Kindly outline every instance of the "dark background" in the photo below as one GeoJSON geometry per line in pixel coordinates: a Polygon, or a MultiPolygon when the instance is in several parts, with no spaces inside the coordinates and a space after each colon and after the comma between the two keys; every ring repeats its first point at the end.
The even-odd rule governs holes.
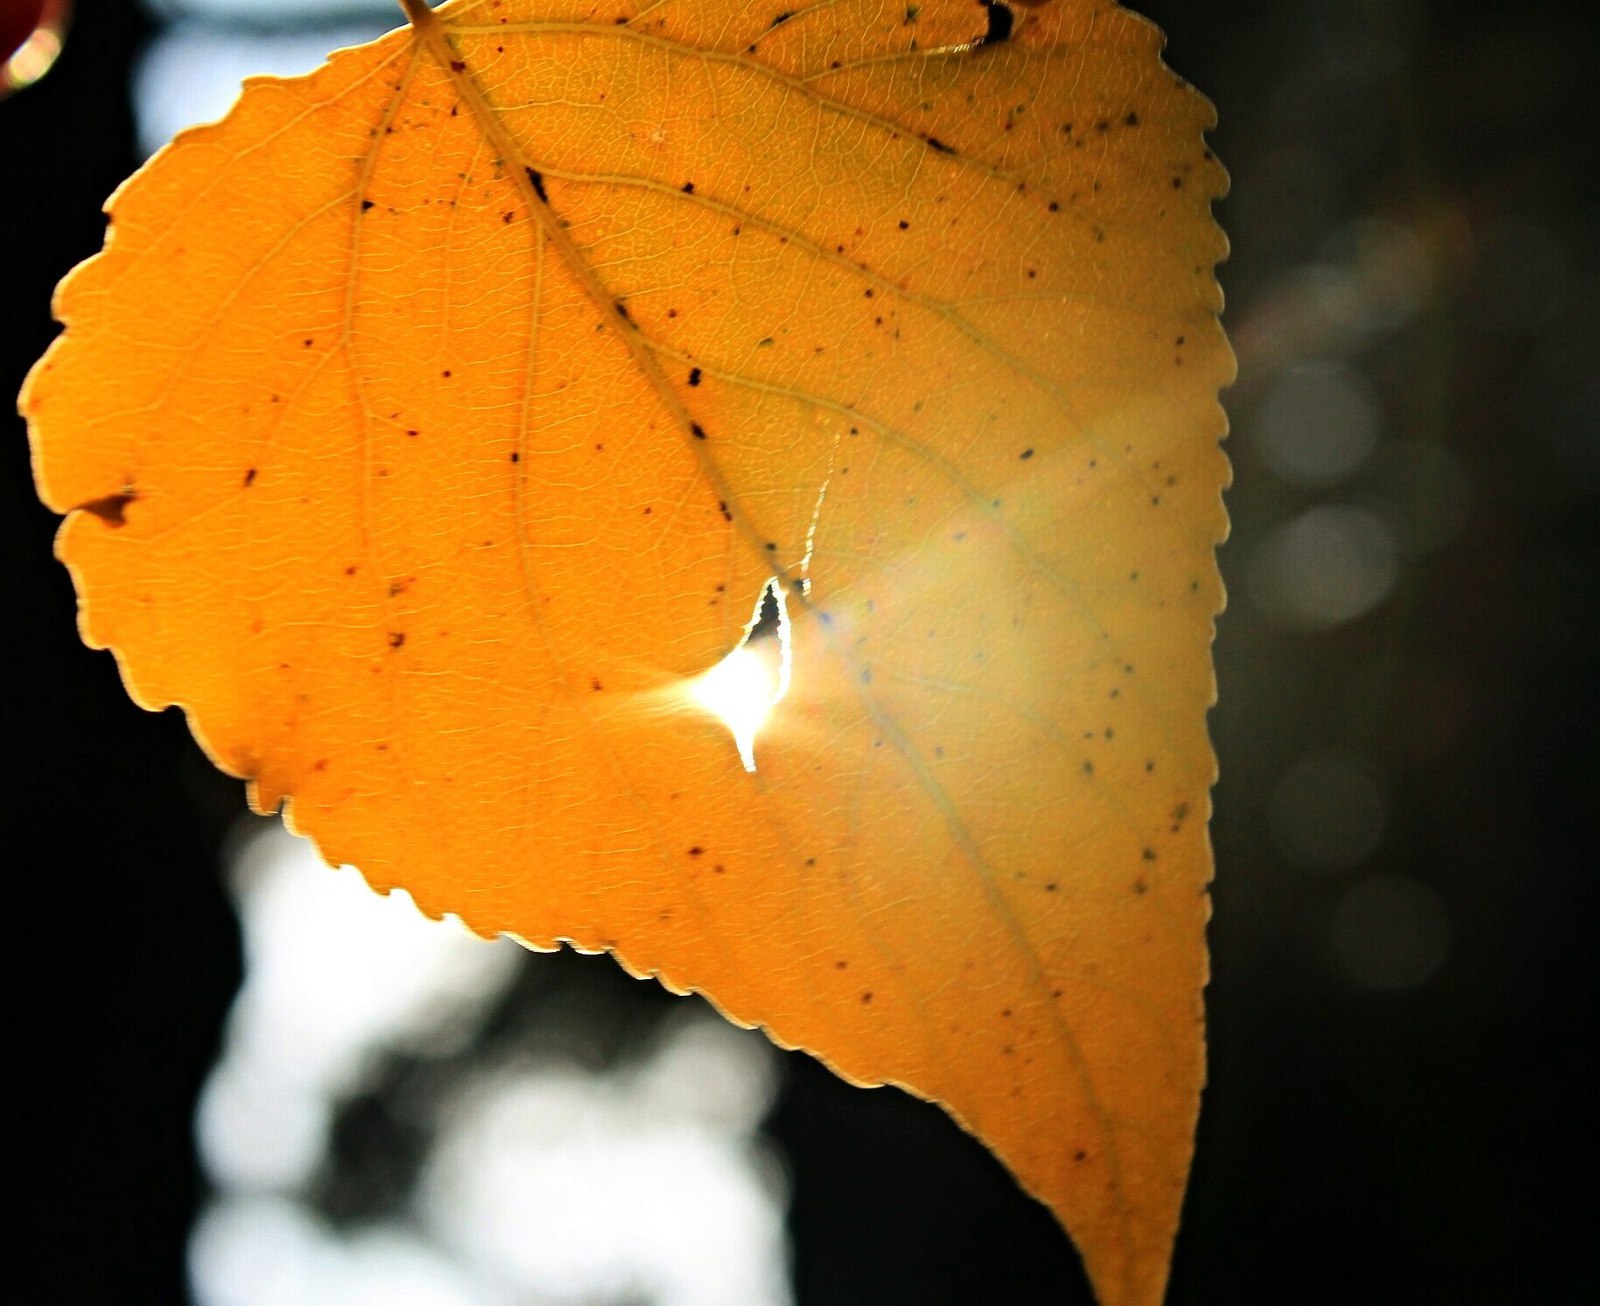
{"type": "MultiPolygon", "coordinates": [[[[1210,1081],[1170,1299],[1174,1302],[1587,1302],[1600,1300],[1594,1156],[1577,1142],[1596,1101],[1594,824],[1600,810],[1594,606],[1600,594],[1600,207],[1597,203],[1596,23],[1589,5],[1333,0],[1166,0],[1142,5],[1169,33],[1169,61],[1219,105],[1214,147],[1233,172],[1234,196],[1218,209],[1235,249],[1222,273],[1242,376],[1232,396],[1235,536],[1220,557],[1234,600],[1220,626],[1215,900],[1210,1081]],[[1444,543],[1402,548],[1393,590],[1364,616],[1315,631],[1276,624],[1250,601],[1253,552],[1310,499],[1273,479],[1248,434],[1284,351],[1340,355],[1374,386],[1390,437],[1416,434],[1445,447],[1468,488],[1461,523],[1444,543]],[[1384,802],[1383,836],[1358,865],[1309,875],[1274,835],[1267,808],[1277,779],[1298,755],[1329,747],[1359,756],[1384,802]],[[1432,270],[1419,306],[1398,325],[1340,333],[1306,308],[1304,269],[1326,265],[1351,219],[1375,214],[1423,234],[1432,270]],[[1424,980],[1380,982],[1407,946],[1443,954],[1424,980]],[[1405,904],[1356,890],[1398,881],[1424,887],[1421,923],[1405,904]]],[[[201,1194],[189,1118],[241,968],[237,927],[221,887],[218,845],[243,806],[239,787],[210,770],[175,714],[145,715],[125,699],[110,658],[77,643],[69,579],[50,556],[54,519],[33,500],[22,422],[3,416],[7,693],[4,734],[13,768],[1,806],[12,918],[10,1298],[21,1301],[182,1303],[184,1234],[201,1194]]],[[[791,1173],[796,1290],[800,1306],[1087,1301],[1073,1253],[1048,1216],[940,1112],[895,1093],[849,1090],[807,1059],[789,1056],[785,1090],[769,1126],[791,1173]]],[[[150,21],[128,0],[82,4],[58,67],[0,108],[0,255],[4,260],[0,390],[10,394],[54,332],[46,309],[53,282],[101,244],[100,202],[136,164],[125,78],[150,21]]],[[[672,1001],[599,959],[531,958],[611,1014],[600,1043],[622,1044],[672,1001]]]]}

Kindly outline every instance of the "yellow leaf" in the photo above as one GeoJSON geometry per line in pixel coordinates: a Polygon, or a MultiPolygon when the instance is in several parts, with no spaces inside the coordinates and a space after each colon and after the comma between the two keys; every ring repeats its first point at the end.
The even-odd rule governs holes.
{"type": "Polygon", "coordinates": [[[1212,268],[1226,248],[1208,213],[1226,178],[1203,144],[1211,107],[1160,64],[1158,32],[1109,3],[833,0],[463,0],[435,14],[407,0],[414,24],[297,80],[255,79],[225,122],[188,132],[115,195],[109,247],[62,283],[56,309],[68,328],[24,389],[42,497],[66,517],[58,548],[78,581],[86,639],[114,650],[139,703],[184,706],[209,753],[337,861],[482,930],[606,951],[866,1083],[893,1082],[942,1103],[1054,1209],[1078,1242],[1102,1303],[1159,1301],[1187,1172],[1202,1076],[1212,624],[1222,598],[1212,550],[1225,532],[1219,389],[1232,375],[1212,268]],[[785,654],[763,670],[765,723],[736,739],[706,707],[703,676],[740,642],[770,581],[785,606],[785,654]]]}

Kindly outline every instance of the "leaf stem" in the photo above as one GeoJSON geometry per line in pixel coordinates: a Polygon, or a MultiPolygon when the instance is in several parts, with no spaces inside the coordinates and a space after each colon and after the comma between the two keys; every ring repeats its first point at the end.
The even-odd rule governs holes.
{"type": "Polygon", "coordinates": [[[420,31],[428,24],[434,22],[432,8],[423,0],[398,0],[411,25],[420,31]]]}

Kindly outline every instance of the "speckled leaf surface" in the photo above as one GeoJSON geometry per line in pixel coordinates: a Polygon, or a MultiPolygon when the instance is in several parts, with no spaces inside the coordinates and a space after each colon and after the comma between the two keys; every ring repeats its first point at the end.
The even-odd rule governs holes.
{"type": "Polygon", "coordinates": [[[1203,143],[1211,107],[1161,64],[1156,30],[1099,0],[891,5],[864,0],[462,0],[298,80],[255,79],[225,122],[186,133],[115,195],[108,248],[62,283],[56,310],[67,327],[23,392],[42,497],[66,516],[58,546],[80,589],[85,638],[115,651],[139,703],[184,706],[209,753],[324,851],[482,930],[606,951],[866,1083],[895,1083],[942,1103],[1062,1218],[1105,1304],[1160,1300],[1186,1178],[1203,1067],[1211,637],[1222,595],[1212,551],[1225,532],[1219,389],[1232,376],[1213,268],[1226,246],[1209,213],[1226,177],[1203,143]],[[793,674],[745,769],[723,725],[694,707],[683,690],[739,642],[769,581],[785,591],[793,674]]]}

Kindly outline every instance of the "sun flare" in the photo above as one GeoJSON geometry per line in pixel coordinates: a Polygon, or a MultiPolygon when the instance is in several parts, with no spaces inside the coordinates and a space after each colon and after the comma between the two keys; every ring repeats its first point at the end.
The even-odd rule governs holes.
{"type": "Polygon", "coordinates": [[[776,606],[777,619],[763,631],[760,619],[762,604],[757,607],[757,619],[750,634],[720,662],[690,683],[689,697],[701,708],[720,719],[732,733],[745,771],[755,772],[754,739],[788,689],[792,673],[789,622],[783,589],[774,584],[763,592],[762,605],[770,595],[776,606]]]}

